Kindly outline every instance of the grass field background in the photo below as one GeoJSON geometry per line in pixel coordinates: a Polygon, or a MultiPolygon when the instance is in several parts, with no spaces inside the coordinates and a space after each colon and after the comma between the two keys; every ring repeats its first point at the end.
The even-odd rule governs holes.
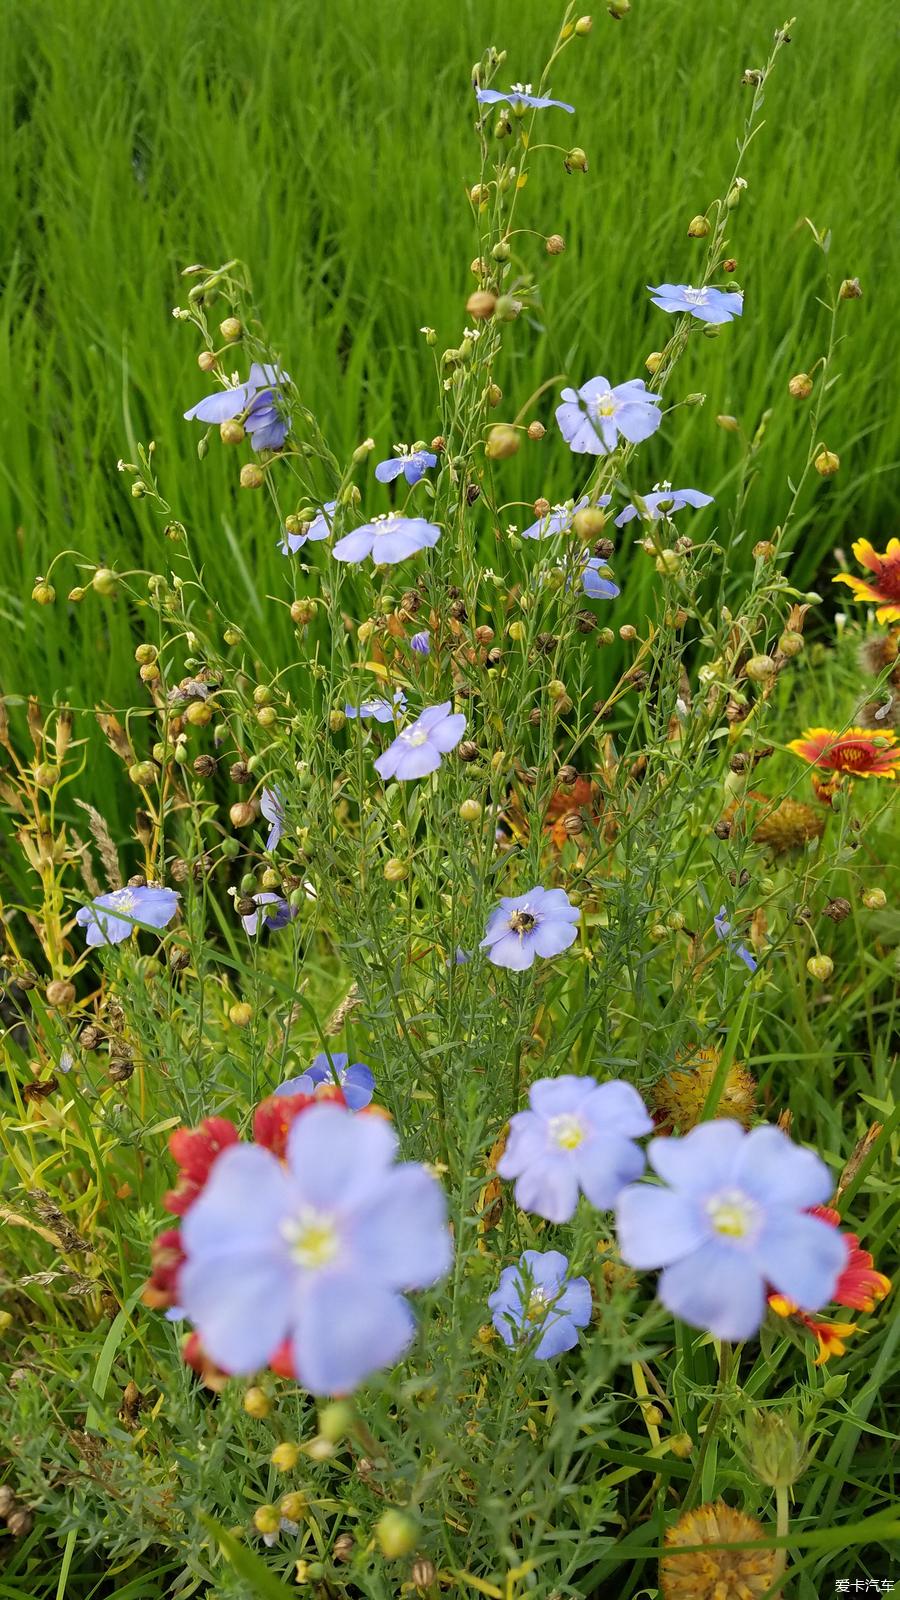
{"type": "MultiPolygon", "coordinates": [[[[291,591],[263,499],[236,490],[237,461],[221,450],[198,472],[195,431],[180,415],[207,388],[189,335],[171,317],[185,263],[239,256],[249,263],[267,327],[340,455],[371,433],[381,446],[433,432],[433,366],[416,330],[434,324],[441,344],[458,342],[475,232],[463,186],[478,178],[468,66],[491,41],[510,53],[500,81],[533,78],[549,50],[555,18],[544,4],[456,0],[315,6],[293,0],[230,11],[208,3],[33,0],[4,7],[0,192],[3,216],[0,676],[4,691],[124,705],[134,689],[133,646],[124,607],[66,604],[75,568],[61,568],[53,610],[31,604],[33,578],[67,545],[111,564],[159,567],[166,556],[156,527],[115,469],[139,439],[156,438],[163,491],[189,528],[223,603],[252,633],[263,626],[259,595],[291,591]]],[[[773,83],[732,236],[747,313],[718,343],[696,342],[680,382],[708,394],[706,406],[674,418],[647,452],[648,470],[712,491],[725,505],[738,442],[715,425],[717,413],[735,413],[750,431],[775,408],[753,493],[754,535],[765,536],[784,510],[793,429],[799,454],[807,419],[785,391],[788,376],[813,362],[824,336],[822,261],[802,217],[832,229],[831,270],[861,277],[865,298],[845,307],[841,381],[825,432],[844,463],[838,479],[815,486],[800,524],[794,572],[801,587],[832,575],[832,548],[860,535],[887,536],[896,397],[887,378],[887,337],[900,292],[892,261],[891,185],[899,151],[886,142],[896,13],[888,0],[806,0],[773,83]]],[[[690,279],[698,246],[685,235],[688,219],[723,188],[747,101],[740,73],[763,59],[781,15],[770,0],[643,0],[621,24],[599,9],[591,39],[566,53],[552,89],[577,105],[577,117],[548,111],[541,136],[587,149],[591,171],[569,177],[552,154],[529,188],[529,216],[568,240],[563,257],[544,259],[540,240],[523,240],[523,261],[541,271],[546,315],[517,325],[504,379],[511,411],[552,375],[632,377],[668,331],[665,317],[650,306],[645,283],[690,279]]],[[[507,469],[510,497],[570,493],[564,447],[552,436],[507,469]]],[[[100,760],[93,776],[102,788],[110,770],[100,760]]]]}
{"type": "MultiPolygon", "coordinates": [[[[544,0],[267,0],[241,7],[186,0],[7,0],[0,10],[0,684],[25,750],[25,697],[83,708],[74,735],[89,740],[85,770],[65,793],[54,824],[87,828],[74,796],[99,807],[127,876],[139,793],[99,734],[92,708],[150,707],[133,650],[156,626],[123,596],[66,601],[80,575],[74,558],[57,565],[55,605],[32,602],[34,579],[63,548],[119,569],[167,570],[173,548],[115,463],[154,438],[160,486],[205,567],[207,592],[251,641],[231,658],[263,687],[298,656],[285,600],[303,580],[278,552],[269,499],[237,488],[248,448],[196,458],[201,430],[181,414],[213,385],[196,367],[197,339],[170,314],[186,294],[185,264],[245,260],[272,340],[341,462],[369,434],[379,451],[436,432],[434,361],[418,330],[432,324],[440,349],[460,343],[477,235],[465,189],[480,177],[469,70],[488,43],[509,51],[499,82],[537,79],[560,14],[544,0]]],[[[741,541],[727,552],[740,607],[746,607],[752,544],[773,534],[807,453],[809,410],[787,393],[790,374],[812,367],[826,344],[825,264],[805,218],[831,233],[831,278],[860,277],[863,298],[840,303],[838,373],[821,436],[843,462],[837,477],[808,485],[790,536],[792,581],[827,598],[808,618],[808,647],[780,682],[773,708],[779,747],[810,723],[844,726],[875,675],[857,668],[866,611],[830,583],[853,539],[896,536],[897,392],[892,373],[898,306],[896,7],[890,0],[798,0],[792,45],[778,60],[730,237],[746,314],[714,339],[692,338],[671,398],[703,391],[706,404],[678,410],[640,450],[641,489],[664,476],[717,497],[688,527],[726,543],[743,442],[715,421],[729,413],[752,438],[768,413],[741,541]],[[855,619],[835,645],[834,611],[855,619]]],[[[505,329],[500,422],[548,383],[536,412],[549,432],[497,469],[504,500],[563,499],[573,491],[572,459],[551,422],[557,389],[602,372],[615,384],[637,375],[673,329],[644,286],[695,277],[702,250],[686,227],[726,185],[750,95],[740,75],[766,59],[783,0],[638,0],[621,23],[598,6],[592,36],[567,48],[551,88],[578,111],[541,113],[539,137],[563,148],[536,156],[521,217],[568,247],[550,260],[538,235],[519,239],[521,266],[539,279],[542,305],[505,329]],[[574,143],[588,151],[588,174],[565,174],[562,153],[574,143]]],[[[694,1032],[750,1015],[725,1004],[737,985],[711,930],[709,967],[676,991],[655,915],[695,889],[701,916],[725,902],[736,919],[773,900],[773,928],[801,883],[816,881],[759,985],[741,1050],[762,1085],[765,1116],[791,1111],[801,1141],[817,1137],[837,1169],[877,1115],[887,1128],[874,1165],[851,1183],[849,1219],[886,1272],[897,1269],[890,1171],[896,1151],[897,829],[877,784],[856,785],[859,838],[834,814],[826,850],[783,862],[763,857],[742,827],[717,832],[719,769],[703,756],[690,806],[658,809],[659,827],[622,844],[621,946],[592,933],[611,978],[603,1028],[620,1027],[612,952],[632,941],[640,983],[614,1058],[679,1057],[671,1019],[694,1032]],[[806,963],[819,940],[836,956],[834,984],[820,983],[806,963]],[[853,897],[839,918],[822,909],[826,887],[853,897]],[[883,886],[886,903],[871,911],[861,892],[883,886]]],[[[183,1079],[213,1107],[226,1092],[245,1104],[285,1008],[284,1049],[307,1049],[293,998],[324,1019],[347,993],[344,950],[305,900],[307,944],[243,945],[228,892],[261,865],[245,838],[204,883],[201,914],[182,883],[194,963],[153,1032],[164,973],[86,963],[83,977],[125,997],[141,1068],[131,1091],[102,1077],[107,1058],[84,1052],[45,1113],[24,1112],[21,1127],[47,1140],[26,1163],[15,1113],[3,1172],[90,1210],[102,1266],[119,1306],[134,1305],[170,1164],[162,1152],[183,1079]],[[85,1118],[82,1142],[52,1116],[65,1094],[85,1118]],[[253,997],[253,1027],[237,1030],[231,998],[253,997]]],[[[0,1384],[17,1424],[0,1476],[51,1475],[96,1420],[97,1390],[126,1376],[167,1397],[159,1434],[179,1465],[178,1496],[246,1524],[270,1456],[233,1393],[238,1442],[224,1474],[212,1457],[185,1465],[212,1412],[172,1354],[167,1324],[138,1312],[119,1351],[99,1311],[37,1283],[10,1336],[37,1374],[34,1390],[0,1384]]],[[[794,1523],[832,1538],[794,1582],[798,1600],[811,1600],[818,1579],[887,1570],[881,1534],[852,1529],[894,1505],[898,1290],[838,1366],[821,1452],[795,1494],[794,1523]]],[[[168,1533],[120,1571],[113,1501],[73,1494],[71,1522],[54,1526],[45,1510],[0,1565],[0,1600],[163,1600],[175,1587],[184,1556],[168,1533]]],[[[613,569],[624,595],[610,622],[640,621],[660,598],[653,563],[634,555],[629,529],[618,535],[613,569]]],[[[0,837],[0,876],[17,935],[40,890],[10,827],[0,837]]],[[[635,1522],[593,1596],[621,1600],[652,1579],[644,1561],[629,1564],[629,1541],[643,1538],[642,1487],[635,1486],[635,1522]]],[[[809,794],[807,772],[781,747],[759,780],[768,796],[809,794]]],[[[391,1053],[382,1017],[350,1014],[345,1048],[391,1053]]],[[[13,1239],[14,1274],[47,1266],[46,1239],[27,1227],[13,1239]]],[[[630,760],[630,727],[656,714],[649,698],[624,700],[610,729],[630,760]]],[[[62,1055],[63,1024],[45,1011],[41,986],[31,992],[48,1065],[62,1055]]],[[[705,1388],[713,1368],[676,1348],[671,1383],[705,1388]]],[[[236,794],[224,762],[197,803],[223,816],[236,794]]],[[[630,657],[617,641],[583,669],[613,682],[630,657]]],[[[303,758],[322,728],[303,705],[306,734],[273,750],[303,758]]],[[[389,505],[368,463],[358,474],[369,515],[389,505]]],[[[477,504],[470,530],[489,566],[495,531],[477,504]]],[[[459,1024],[467,1050],[453,1092],[463,1094],[481,1035],[459,1024]]],[[[782,1381],[761,1353],[757,1395],[774,1404],[782,1381]]],[[[113,1487],[136,1528],[144,1514],[124,1474],[113,1487]]],[[[372,869],[386,924],[400,891],[372,869]]],[[[455,798],[486,779],[445,773],[455,798]]],[[[194,847],[176,818],[171,842],[187,860],[194,847]]],[[[13,1083],[40,1071],[20,1048],[13,1083]]],[[[533,724],[508,718],[523,750],[533,724]]],[[[714,1444],[701,1486],[718,1481],[714,1444]]],[[[580,689],[584,648],[568,656],[580,689]]],[[[318,622],[301,643],[308,664],[318,622]]],[[[635,1430],[610,1434],[629,1451],[635,1430]]]]}

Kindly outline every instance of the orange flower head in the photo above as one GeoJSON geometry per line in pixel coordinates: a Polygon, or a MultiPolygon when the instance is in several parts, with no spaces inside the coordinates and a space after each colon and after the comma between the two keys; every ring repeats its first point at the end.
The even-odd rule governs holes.
{"type": "Polygon", "coordinates": [[[802,737],[789,743],[788,748],[818,769],[838,774],[848,774],[855,777],[882,777],[895,780],[900,769],[900,747],[893,732],[860,728],[853,728],[842,734],[826,728],[813,728],[805,731],[802,737]]]}
{"type": "Polygon", "coordinates": [[[770,1591],[777,1575],[777,1551],[768,1548],[722,1549],[723,1545],[763,1540],[763,1529],[759,1522],[719,1501],[685,1513],[667,1530],[665,1540],[667,1549],[660,1566],[661,1591],[666,1600],[755,1600],[770,1591]],[[703,1549],[679,1553],[678,1546],[703,1546],[703,1549]]]}
{"type": "Polygon", "coordinates": [[[795,1303],[786,1297],[773,1293],[768,1296],[768,1306],[778,1317],[788,1319],[816,1339],[818,1346],[816,1366],[822,1365],[833,1355],[844,1355],[846,1347],[845,1341],[857,1331],[856,1324],[818,1319],[801,1310],[795,1303]]]}
{"type": "Polygon", "coordinates": [[[866,579],[843,573],[836,576],[832,581],[846,584],[853,592],[854,598],[877,604],[876,618],[880,622],[900,622],[900,540],[895,538],[890,540],[884,553],[878,554],[869,540],[858,540],[852,547],[855,558],[872,576],[866,579]]]}

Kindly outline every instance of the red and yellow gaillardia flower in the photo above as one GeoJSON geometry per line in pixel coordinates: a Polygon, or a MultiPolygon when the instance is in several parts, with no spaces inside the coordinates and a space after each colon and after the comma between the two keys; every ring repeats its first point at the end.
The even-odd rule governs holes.
{"type": "Polygon", "coordinates": [[[852,549],[857,561],[873,575],[869,580],[842,573],[833,578],[833,582],[846,584],[853,592],[854,598],[877,604],[876,618],[880,622],[900,622],[900,539],[890,539],[885,553],[879,554],[868,540],[859,540],[853,544],[852,549]]]}
{"type": "Polygon", "coordinates": [[[842,733],[826,728],[807,729],[801,737],[789,743],[788,748],[815,767],[836,774],[847,774],[857,777],[881,777],[896,779],[900,770],[900,747],[893,732],[855,727],[842,733]]]}
{"type": "MultiPolygon", "coordinates": [[[[870,1313],[891,1289],[891,1281],[875,1269],[872,1254],[861,1248],[856,1234],[848,1232],[842,1234],[847,1250],[846,1261],[834,1291],[835,1304],[870,1313]]],[[[768,1296],[768,1305],[778,1316],[791,1319],[815,1338],[818,1345],[817,1366],[824,1364],[833,1355],[845,1354],[846,1340],[859,1330],[856,1323],[820,1319],[803,1311],[787,1297],[774,1293],[768,1296]]],[[[811,1214],[835,1227],[839,1227],[840,1215],[833,1207],[818,1206],[811,1208],[811,1214]]]]}

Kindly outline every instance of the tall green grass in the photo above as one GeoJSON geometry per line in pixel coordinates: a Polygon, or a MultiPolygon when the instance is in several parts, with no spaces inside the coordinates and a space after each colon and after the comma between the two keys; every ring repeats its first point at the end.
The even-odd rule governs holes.
{"type": "MultiPolygon", "coordinates": [[[[31,604],[33,577],[67,544],[120,567],[154,557],[115,461],[156,428],[161,479],[234,613],[251,632],[262,626],[258,595],[286,592],[287,576],[260,504],[238,490],[230,457],[198,477],[191,468],[197,433],[177,416],[206,389],[186,336],[170,316],[182,265],[239,255],[251,264],[270,331],[330,437],[345,450],[369,433],[383,446],[430,432],[430,367],[417,328],[433,323],[443,343],[457,337],[475,236],[464,184],[475,180],[472,135],[458,109],[471,94],[464,64],[492,40],[509,50],[509,81],[527,73],[547,34],[544,6],[452,0],[311,6],[303,0],[225,10],[207,0],[123,7],[115,0],[13,0],[1,17],[4,64],[0,94],[0,205],[4,219],[0,343],[0,539],[0,681],[5,691],[123,705],[135,679],[125,610],[79,610],[61,597],[52,611],[31,604]]],[[[723,352],[700,339],[685,365],[684,388],[706,391],[706,404],[667,429],[646,453],[647,467],[726,497],[739,448],[714,418],[734,411],[750,432],[775,408],[751,503],[759,537],[782,515],[791,435],[807,426],[785,383],[821,349],[820,259],[802,217],[832,229],[834,273],[861,277],[865,299],[846,308],[853,344],[827,433],[846,470],[807,501],[794,569],[801,586],[832,566],[831,547],[859,534],[885,532],[894,398],[886,382],[885,334],[899,297],[890,255],[890,191],[898,153],[888,125],[893,9],[888,0],[805,0],[750,163],[751,183],[735,219],[734,242],[747,313],[723,352]]],[[[780,16],[773,1],[647,0],[618,24],[600,6],[589,47],[569,54],[557,90],[577,105],[577,117],[549,113],[540,135],[587,149],[591,171],[561,181],[545,166],[529,194],[529,213],[568,242],[546,279],[545,316],[523,318],[511,343],[507,390],[520,396],[555,375],[631,377],[666,334],[666,318],[650,306],[644,284],[690,278],[698,247],[685,236],[688,220],[723,185],[746,95],[740,73],[763,57],[780,16]]],[[[511,498],[570,492],[568,453],[551,434],[507,474],[511,498]]],[[[93,773],[101,790],[111,775],[101,751],[93,773]]],[[[541,250],[540,240],[522,240],[524,259],[541,250]]],[[[552,388],[539,413],[550,422],[552,388]]]]}

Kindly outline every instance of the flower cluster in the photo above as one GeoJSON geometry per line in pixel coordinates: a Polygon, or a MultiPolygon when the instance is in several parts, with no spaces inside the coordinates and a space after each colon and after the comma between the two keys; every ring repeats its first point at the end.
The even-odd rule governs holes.
{"type": "Polygon", "coordinates": [[[203,1360],[226,1373],[252,1373],[270,1364],[318,1394],[347,1393],[373,1372],[398,1362],[412,1341],[416,1325],[405,1292],[434,1284],[450,1267],[451,1245],[440,1184],[422,1165],[397,1162],[397,1138],[384,1116],[352,1111],[335,1085],[329,1103],[303,1091],[284,1092],[274,1108],[265,1101],[256,1114],[254,1143],[239,1141],[232,1125],[212,1118],[199,1129],[174,1135],[170,1148],[180,1168],[179,1182],[166,1204],[182,1218],[180,1230],[169,1230],[157,1241],[146,1296],[155,1306],[173,1305],[193,1323],[203,1360]]]}

